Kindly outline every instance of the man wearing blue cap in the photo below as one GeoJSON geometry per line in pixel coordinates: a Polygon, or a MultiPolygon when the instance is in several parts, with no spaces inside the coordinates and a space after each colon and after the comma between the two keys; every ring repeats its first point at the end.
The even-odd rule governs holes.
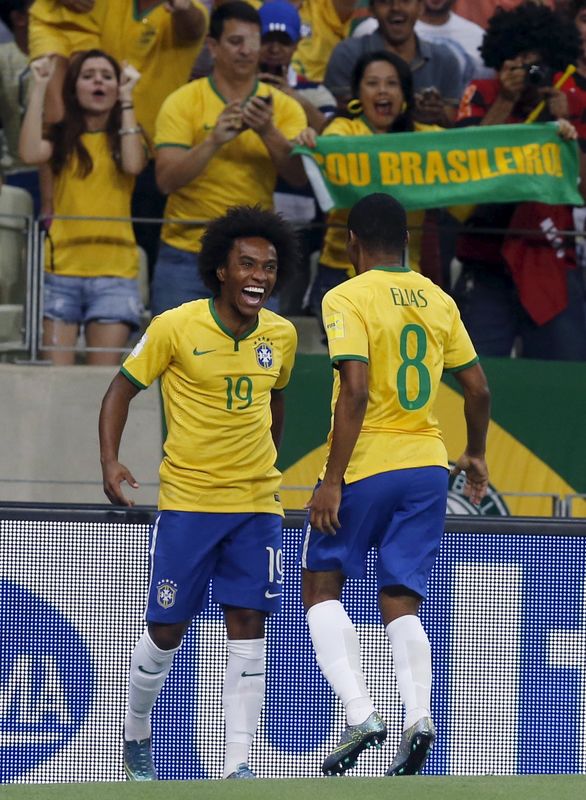
{"type": "Polygon", "coordinates": [[[301,19],[295,6],[285,0],[267,0],[259,10],[261,21],[261,32],[260,71],[259,78],[264,81],[270,83],[294,98],[302,105],[307,115],[309,125],[319,132],[325,127],[327,120],[336,110],[336,101],[331,92],[323,85],[306,79],[295,71],[291,65],[291,61],[301,36],[301,19]]]}

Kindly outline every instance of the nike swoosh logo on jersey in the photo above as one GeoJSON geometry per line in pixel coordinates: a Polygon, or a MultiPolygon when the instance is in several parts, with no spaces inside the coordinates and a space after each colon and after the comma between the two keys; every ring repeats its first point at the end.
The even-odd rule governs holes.
{"type": "Polygon", "coordinates": [[[241,672],[241,677],[245,678],[246,677],[260,676],[264,676],[264,672],[254,673],[247,673],[246,671],[242,671],[244,672],[241,672]]]}
{"type": "Polygon", "coordinates": [[[193,355],[198,356],[199,356],[210,353],[215,351],[214,349],[206,350],[198,350],[197,347],[193,350],[193,355]]]}
{"type": "Polygon", "coordinates": [[[152,675],[158,675],[162,674],[163,670],[156,671],[152,671],[148,670],[141,665],[139,665],[138,668],[139,671],[145,674],[152,675]]]}
{"type": "Polygon", "coordinates": [[[281,596],[282,592],[272,593],[267,590],[265,592],[265,598],[270,599],[272,599],[281,596]]]}

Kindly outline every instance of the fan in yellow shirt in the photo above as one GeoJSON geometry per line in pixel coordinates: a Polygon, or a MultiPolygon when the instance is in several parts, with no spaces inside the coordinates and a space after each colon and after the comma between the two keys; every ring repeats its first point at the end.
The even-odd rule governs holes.
{"type": "MultiPolygon", "coordinates": [[[[383,134],[391,135],[395,132],[417,131],[438,129],[412,122],[412,113],[414,106],[411,72],[407,64],[395,54],[385,51],[366,54],[357,62],[353,75],[353,89],[355,100],[352,105],[352,110],[361,112],[355,119],[336,118],[324,129],[323,136],[345,135],[350,136],[383,134]]],[[[321,302],[327,291],[353,275],[354,271],[346,251],[346,224],[349,211],[342,209],[329,212],[327,220],[328,224],[320,257],[317,274],[311,291],[310,306],[315,315],[321,323],[321,302]]],[[[413,270],[420,271],[421,228],[424,215],[424,211],[413,211],[408,214],[409,225],[412,230],[409,247],[409,261],[413,270]]],[[[299,140],[309,146],[315,146],[315,132],[308,128],[299,140]]]]}
{"type": "Polygon", "coordinates": [[[154,315],[192,299],[209,296],[209,292],[199,279],[197,261],[203,226],[235,204],[252,203],[271,209],[277,174],[294,184],[306,183],[299,159],[290,157],[294,140],[307,124],[305,113],[299,103],[273,87],[257,80],[261,24],[258,12],[246,3],[228,3],[217,8],[211,15],[209,47],[215,63],[211,76],[194,81],[173,93],[165,102],[158,117],[155,141],[157,182],[161,191],[169,196],[164,217],[178,221],[165,225],[151,289],[151,306],[154,315]]]}
{"type": "Polygon", "coordinates": [[[137,486],[132,474],[117,458],[131,400],[159,376],[168,431],[161,468],[160,510],[152,535],[147,627],[131,658],[128,704],[124,725],[124,761],[129,780],[153,780],[157,777],[151,754],[150,714],[190,621],[203,610],[211,579],[213,599],[223,606],[227,633],[228,660],[223,690],[226,740],[223,778],[254,778],[247,761],[264,698],[265,618],[280,609],[282,589],[282,510],[279,498],[280,475],[274,464],[284,418],[283,391],[291,375],[297,339],[293,324],[263,307],[280,277],[295,268],[298,248],[293,228],[273,212],[249,207],[235,207],[209,225],[203,240],[200,263],[201,275],[214,297],[183,304],[156,317],[111,384],[103,400],[99,426],[101,458],[105,493],[113,504],[132,505],[121,489],[122,482],[137,486]]]}
{"type": "Polygon", "coordinates": [[[128,219],[134,178],[144,168],[146,157],[141,130],[136,121],[132,99],[133,88],[140,76],[129,65],[122,70],[116,60],[101,50],[91,50],[72,57],[65,76],[65,116],[63,122],[55,124],[45,133],[43,114],[47,89],[55,67],[55,57],[43,57],[31,63],[32,87],[29,102],[21,129],[19,146],[23,162],[50,166],[54,179],[56,216],[48,231],[45,254],[46,271],[44,285],[43,356],[61,365],[74,363],[76,338],[82,325],[88,349],[87,363],[110,365],[119,363],[119,352],[126,344],[131,330],[139,327],[141,305],[137,282],[138,254],[131,225],[127,220],[117,223],[111,221],[112,215],[128,219]],[[84,220],[62,218],[80,215],[84,220]],[[103,215],[111,220],[95,219],[103,215]]]}
{"type": "Polygon", "coordinates": [[[99,47],[122,63],[127,62],[141,73],[141,81],[136,90],[134,99],[137,118],[149,137],[153,138],[156,115],[163,101],[170,93],[188,80],[191,68],[203,44],[207,28],[208,14],[204,5],[198,0],[171,0],[163,5],[159,0],[118,0],[114,3],[103,0],[85,0],[86,11],[74,11],[59,0],[35,0],[29,12],[29,47],[31,60],[50,53],[58,56],[55,75],[49,88],[48,101],[50,116],[56,120],[62,116],[60,93],[67,61],[74,53],[99,47]]]}
{"type": "Polygon", "coordinates": [[[297,3],[302,22],[302,33],[303,37],[299,43],[292,63],[295,69],[312,81],[323,82],[328,61],[332,51],[337,44],[348,36],[350,32],[351,19],[356,5],[356,0],[302,0],[297,3]]]}

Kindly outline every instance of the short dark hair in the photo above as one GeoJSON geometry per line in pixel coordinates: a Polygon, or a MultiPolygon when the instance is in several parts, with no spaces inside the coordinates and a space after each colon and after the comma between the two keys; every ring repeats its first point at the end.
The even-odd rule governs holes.
{"type": "Polygon", "coordinates": [[[371,252],[385,252],[401,253],[407,244],[407,218],[405,208],[391,195],[384,193],[373,193],[362,198],[351,208],[347,224],[348,230],[355,234],[364,248],[371,252]]]}
{"type": "Polygon", "coordinates": [[[480,52],[486,66],[499,70],[505,61],[516,57],[523,52],[537,51],[546,65],[553,69],[563,71],[570,63],[575,63],[581,51],[580,39],[574,23],[566,20],[558,13],[547,7],[530,2],[525,2],[511,10],[506,11],[499,7],[489,21],[480,52]]]}
{"type": "Polygon", "coordinates": [[[225,22],[232,19],[257,25],[260,32],[261,26],[261,22],[260,15],[253,7],[243,0],[235,0],[232,2],[224,3],[213,11],[210,18],[209,29],[208,33],[210,37],[217,41],[221,38],[225,22]]]}
{"type": "Polygon", "coordinates": [[[394,132],[412,131],[414,127],[412,116],[414,105],[413,81],[411,69],[407,63],[397,55],[389,51],[382,50],[366,53],[359,58],[352,71],[351,82],[352,93],[354,98],[358,98],[361,83],[368,66],[373,63],[385,61],[396,69],[405,102],[405,109],[396,119],[391,127],[394,132]]]}
{"type": "Polygon", "coordinates": [[[281,285],[294,271],[299,261],[300,255],[298,237],[293,227],[280,215],[257,206],[236,206],[229,209],[225,215],[212,221],[208,226],[202,238],[202,248],[198,259],[200,275],[205,285],[216,295],[220,293],[221,283],[217,276],[217,269],[226,265],[236,239],[259,237],[268,240],[275,248],[277,255],[277,285],[281,285]]]}

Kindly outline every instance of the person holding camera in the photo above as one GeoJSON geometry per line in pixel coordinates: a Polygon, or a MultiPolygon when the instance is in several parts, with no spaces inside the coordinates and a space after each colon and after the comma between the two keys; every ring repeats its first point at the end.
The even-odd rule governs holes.
{"type": "Polygon", "coordinates": [[[261,23],[258,12],[245,2],[236,1],[222,4],[211,14],[208,44],[214,63],[211,75],[191,82],[172,93],[163,104],[156,123],[156,176],[159,189],[168,196],[164,217],[171,220],[162,227],[161,244],[151,287],[151,308],[153,316],[187,301],[209,296],[209,289],[203,284],[198,272],[198,256],[206,223],[221,216],[232,206],[256,204],[265,209],[272,209],[277,174],[294,184],[304,184],[306,179],[299,159],[291,159],[292,141],[306,126],[306,114],[297,101],[270,85],[258,80],[261,23]]]}
{"type": "MultiPolygon", "coordinates": [[[[456,254],[463,267],[452,291],[477,351],[482,356],[516,356],[545,359],[586,360],[586,326],[583,307],[584,289],[577,269],[574,243],[571,238],[560,234],[573,230],[572,207],[548,205],[536,202],[481,205],[474,210],[457,242],[456,254]]],[[[472,81],[466,89],[459,110],[458,125],[496,125],[558,120],[560,137],[577,139],[576,129],[567,121],[568,103],[563,85],[554,85],[555,76],[566,73],[568,65],[576,63],[579,53],[579,41],[575,26],[547,7],[525,2],[511,11],[498,10],[490,21],[481,51],[485,65],[498,71],[497,78],[472,81]]]]}

